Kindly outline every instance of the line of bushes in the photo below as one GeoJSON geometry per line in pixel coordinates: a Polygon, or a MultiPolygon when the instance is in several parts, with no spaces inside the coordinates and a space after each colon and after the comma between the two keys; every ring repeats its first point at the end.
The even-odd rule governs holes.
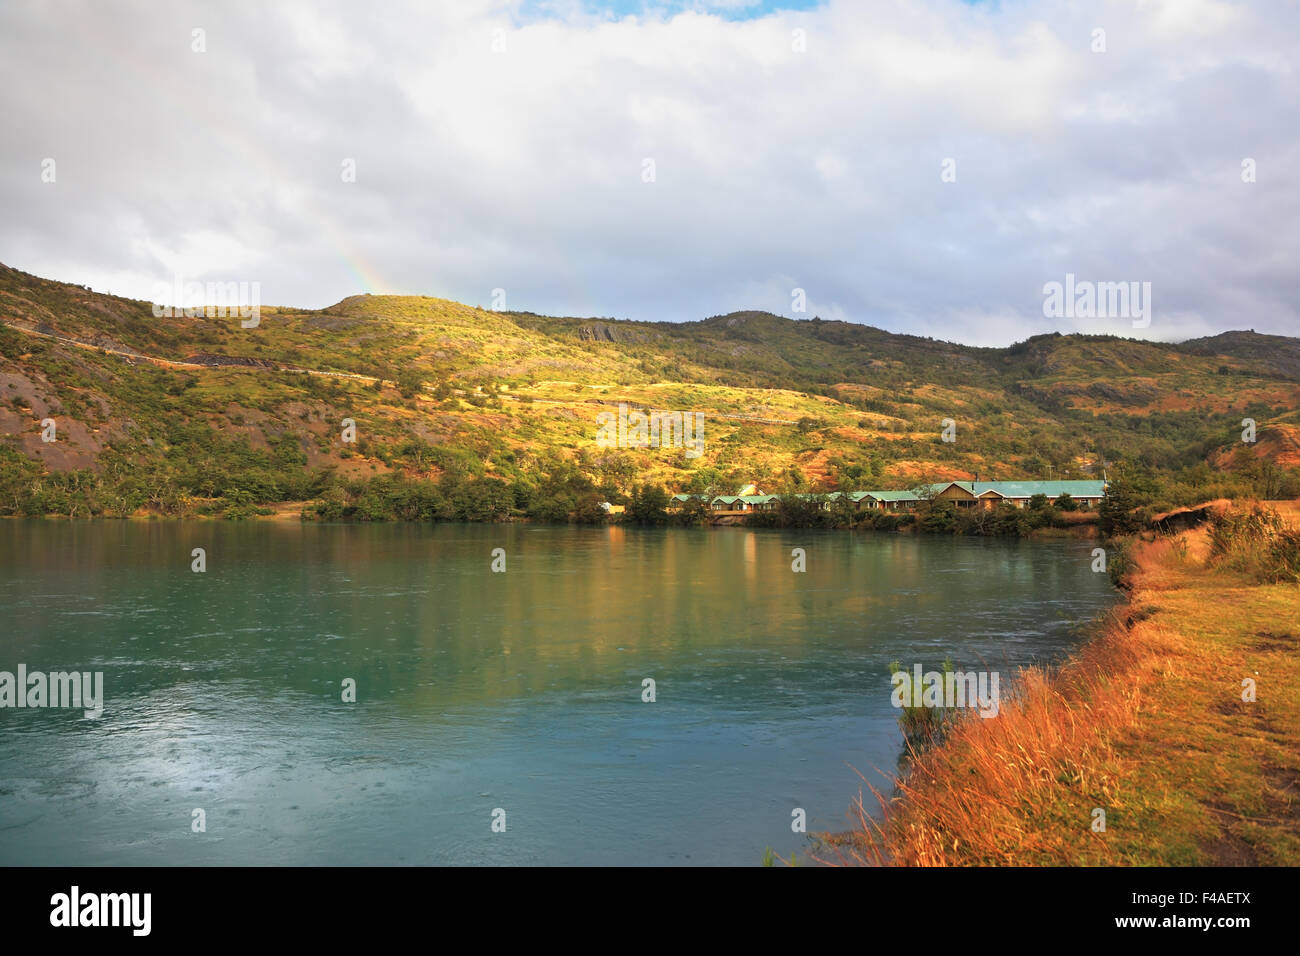
{"type": "Polygon", "coordinates": [[[832,499],[828,508],[823,506],[827,500],[821,496],[781,498],[775,510],[754,512],[746,519],[750,527],[813,528],[846,528],[892,532],[907,527],[913,527],[922,533],[982,536],[1025,536],[1036,530],[1051,527],[1061,528],[1080,523],[1073,515],[1078,507],[1068,500],[1058,506],[1039,494],[1023,509],[1005,502],[993,509],[958,507],[946,499],[921,503],[916,512],[855,511],[845,499],[832,499]]]}

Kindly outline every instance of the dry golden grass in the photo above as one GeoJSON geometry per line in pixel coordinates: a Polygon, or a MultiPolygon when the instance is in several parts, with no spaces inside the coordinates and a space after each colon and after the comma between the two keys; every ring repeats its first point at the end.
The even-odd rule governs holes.
{"type": "Polygon", "coordinates": [[[1292,527],[1300,528],[1300,500],[1293,501],[1270,501],[1264,504],[1273,509],[1292,527]]]}
{"type": "MultiPolygon", "coordinates": [[[[911,772],[888,798],[872,791],[883,810],[873,819],[859,797],[853,811],[858,823],[853,833],[829,836],[816,858],[830,864],[909,865],[1089,865],[1294,864],[1300,860],[1300,613],[1300,589],[1293,585],[1261,585],[1206,567],[1206,532],[1198,529],[1137,544],[1130,602],[1112,613],[1097,636],[1053,674],[1035,669],[1022,673],[996,719],[964,718],[941,746],[914,756],[911,772]],[[1243,679],[1256,681],[1257,700],[1244,700],[1243,679]],[[1105,811],[1105,832],[1093,828],[1097,809],[1105,811]]],[[[1287,510],[1300,518],[1300,502],[1287,510]]]]}

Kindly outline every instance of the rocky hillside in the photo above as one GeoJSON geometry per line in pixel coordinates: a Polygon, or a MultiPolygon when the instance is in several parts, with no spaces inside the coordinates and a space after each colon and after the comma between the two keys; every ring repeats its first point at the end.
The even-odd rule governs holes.
{"type": "Polygon", "coordinates": [[[646,479],[679,491],[757,482],[775,488],[902,487],[930,476],[996,478],[1085,476],[1119,460],[1157,469],[1231,468],[1244,416],[1259,421],[1261,440],[1251,453],[1292,465],[1300,395],[1300,340],[1239,331],[1176,346],[1107,337],[1045,335],[1002,349],[974,348],[854,324],[744,312],[677,324],[495,312],[429,297],[353,296],[323,310],[263,307],[256,327],[244,328],[239,316],[155,317],[151,304],[102,294],[0,267],[0,493],[16,503],[45,474],[104,488],[139,482],[148,487],[119,495],[122,509],[155,491],[170,499],[270,502],[317,497],[324,481],[390,475],[433,479],[449,473],[495,478],[525,491],[543,475],[571,468],[611,497],[646,479]],[[607,448],[596,442],[599,413],[630,407],[704,413],[704,448],[697,458],[678,448],[607,448]],[[941,440],[945,418],[956,423],[955,442],[941,440]]]}

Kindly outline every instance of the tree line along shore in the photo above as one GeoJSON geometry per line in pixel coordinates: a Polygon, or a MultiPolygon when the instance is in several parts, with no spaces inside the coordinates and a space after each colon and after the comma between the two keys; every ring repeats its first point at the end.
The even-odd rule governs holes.
{"type": "MultiPolygon", "coordinates": [[[[890,532],[998,536],[1073,534],[1113,536],[1140,530],[1156,515],[1212,497],[1277,497],[1278,490],[1300,497],[1300,475],[1254,460],[1233,471],[1170,475],[1120,467],[1105,485],[1105,496],[1092,508],[1063,493],[1054,499],[1037,493],[1017,506],[1005,500],[967,508],[952,499],[900,490],[914,500],[906,510],[862,507],[860,494],[785,490],[767,496],[767,506],[739,516],[710,509],[713,493],[674,493],[654,483],[598,484],[576,466],[557,460],[546,470],[511,482],[451,469],[436,479],[392,474],[348,478],[328,470],[307,471],[288,449],[270,451],[287,459],[238,473],[187,475],[116,459],[111,451],[101,457],[100,468],[50,472],[0,444],[0,517],[128,518],[133,517],[245,519],[272,518],[314,521],[449,521],[472,522],[531,521],[552,523],[696,526],[741,523],[749,527],[842,528],[890,532]]],[[[933,482],[912,488],[937,488],[945,483],[933,482]]]]}

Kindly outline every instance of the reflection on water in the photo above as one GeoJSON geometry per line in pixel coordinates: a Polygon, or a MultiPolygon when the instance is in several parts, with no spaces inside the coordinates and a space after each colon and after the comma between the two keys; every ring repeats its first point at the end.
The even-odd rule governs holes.
{"type": "Polygon", "coordinates": [[[107,703],[98,721],[71,711],[0,709],[0,862],[53,864],[496,863],[757,863],[768,844],[785,855],[805,845],[790,829],[791,809],[805,807],[811,830],[842,828],[861,772],[879,786],[901,748],[887,667],[891,660],[1001,669],[1058,658],[1078,640],[1073,627],[1114,600],[1105,576],[1092,573],[1089,545],[814,532],[445,525],[305,525],[272,523],[0,521],[0,670],[103,670],[107,703]],[[807,573],[790,571],[794,546],[807,551],[807,573]],[[492,833],[491,814],[498,806],[507,812],[506,833],[492,833]],[[491,573],[491,551],[505,548],[508,571],[491,573]],[[206,549],[206,574],[189,569],[195,547],[206,549]],[[190,832],[195,807],[206,812],[207,833],[190,832]],[[656,702],[641,702],[642,679],[656,681],[656,702]],[[357,702],[340,700],[345,678],[356,680],[357,702]]]}

